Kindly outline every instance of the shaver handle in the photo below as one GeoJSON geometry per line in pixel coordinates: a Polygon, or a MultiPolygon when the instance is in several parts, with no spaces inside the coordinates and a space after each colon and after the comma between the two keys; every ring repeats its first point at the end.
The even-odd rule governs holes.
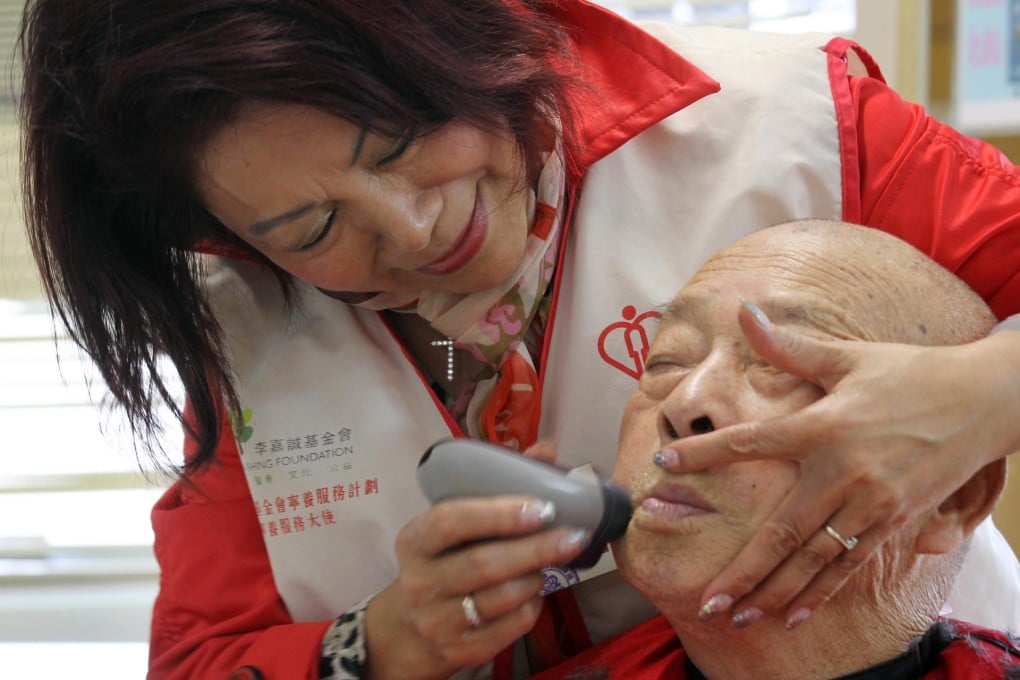
{"type": "Polygon", "coordinates": [[[567,566],[574,568],[592,567],[602,554],[607,543],[623,534],[629,522],[632,510],[627,494],[618,486],[608,481],[570,477],[560,468],[523,456],[517,452],[488,443],[467,439],[442,440],[430,447],[421,458],[417,472],[419,483],[427,498],[434,503],[451,498],[505,495],[524,495],[554,502],[557,514],[549,526],[561,526],[587,529],[592,537],[587,549],[567,566]]]}

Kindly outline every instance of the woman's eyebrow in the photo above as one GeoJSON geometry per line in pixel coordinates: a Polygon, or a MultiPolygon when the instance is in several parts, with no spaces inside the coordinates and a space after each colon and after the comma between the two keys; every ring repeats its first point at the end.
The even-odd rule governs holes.
{"type": "Polygon", "coordinates": [[[354,145],[350,162],[348,167],[351,168],[356,164],[361,152],[367,135],[367,128],[363,127],[359,130],[359,133],[354,145]]]}
{"type": "Polygon", "coordinates": [[[271,218],[256,223],[250,226],[247,231],[250,235],[259,237],[264,235],[273,229],[285,223],[290,222],[306,214],[315,208],[317,204],[313,202],[304,205],[271,218]]]}

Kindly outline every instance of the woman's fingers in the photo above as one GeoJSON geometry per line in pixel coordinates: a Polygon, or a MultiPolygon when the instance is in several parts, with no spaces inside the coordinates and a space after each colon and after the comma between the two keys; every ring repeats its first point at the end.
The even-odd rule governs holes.
{"type": "Polygon", "coordinates": [[[538,441],[522,453],[527,457],[552,465],[556,465],[557,456],[557,452],[554,444],[550,441],[538,441]]]}
{"type": "Polygon", "coordinates": [[[967,346],[939,348],[860,342],[822,342],[757,318],[752,304],[740,311],[740,324],[757,352],[774,366],[820,386],[827,394],[806,408],[776,419],[736,425],[669,443],[655,458],[660,467],[677,472],[689,472],[749,459],[774,458],[794,461],[800,466],[800,478],[737,556],[705,589],[701,617],[710,619],[727,611],[736,625],[749,625],[764,612],[786,611],[789,626],[794,628],[837,591],[856,570],[911,518],[927,512],[961,485],[982,464],[1015,448],[1008,435],[1016,426],[1004,420],[1001,405],[1018,389],[1009,371],[996,357],[1002,350],[993,337],[967,346]]]}
{"type": "Polygon", "coordinates": [[[535,586],[533,579],[523,578],[498,592],[484,591],[472,596],[479,618],[478,625],[474,626],[468,619],[463,596],[446,598],[425,608],[412,608],[406,601],[397,582],[372,599],[366,618],[367,634],[375,659],[374,666],[387,668],[386,677],[448,677],[461,668],[482,665],[492,660],[498,653],[533,627],[541,608],[541,598],[536,596],[541,585],[535,586]],[[529,597],[522,597],[527,592],[534,593],[529,597]]]}
{"type": "Polygon", "coordinates": [[[546,566],[566,563],[578,555],[587,543],[589,536],[586,531],[559,528],[520,538],[479,543],[446,554],[434,560],[433,568],[436,578],[446,586],[446,591],[454,595],[470,593],[500,585],[523,575],[539,573],[546,566]]]}
{"type": "Polygon", "coordinates": [[[854,536],[858,541],[855,547],[841,550],[838,555],[827,564],[803,590],[790,589],[791,601],[787,608],[787,628],[792,629],[801,623],[843,586],[850,576],[868,560],[894,532],[892,528],[879,524],[868,529],[859,535],[854,536]]]}
{"type": "Polygon", "coordinates": [[[752,302],[744,300],[738,312],[738,321],[752,348],[774,367],[805,379],[828,391],[855,366],[854,356],[844,351],[844,344],[837,342],[824,342],[801,333],[773,325],[766,315],[752,302]]]}
{"type": "Polygon", "coordinates": [[[898,448],[876,454],[868,443],[852,445],[845,442],[839,447],[831,442],[800,458],[801,475],[782,501],[762,523],[740,553],[707,585],[703,598],[706,605],[702,615],[707,618],[728,610],[736,625],[748,625],[764,612],[786,609],[792,626],[834,594],[857,568],[913,515],[933,503],[933,491],[924,479],[903,477],[897,467],[898,448]]]}
{"type": "Polygon", "coordinates": [[[586,531],[567,528],[547,529],[555,511],[550,504],[523,496],[452,500],[440,502],[408,523],[400,533],[395,544],[401,573],[389,593],[389,616],[398,615],[410,637],[399,643],[406,649],[426,650],[425,655],[441,665],[455,668],[487,662],[504,647],[529,630],[538,616],[543,566],[567,563],[582,552],[590,537],[586,531]]]}
{"type": "Polygon", "coordinates": [[[875,521],[880,519],[844,508],[837,512],[774,569],[763,583],[745,597],[732,606],[730,613],[733,624],[739,626],[752,624],[763,612],[787,609],[787,627],[792,629],[798,625],[840,588],[853,572],[865,562],[892,532],[875,521]]]}
{"type": "Polygon", "coordinates": [[[512,613],[527,603],[540,595],[544,582],[544,576],[538,572],[520,578],[507,581],[476,591],[472,594],[479,617],[483,625],[512,613]]]}
{"type": "Polygon", "coordinates": [[[778,585],[768,581],[770,575],[793,559],[793,574],[810,572],[805,583],[822,567],[821,560],[830,546],[814,543],[809,551],[801,555],[799,560],[793,558],[821,527],[839,508],[844,499],[834,488],[823,483],[816,485],[802,478],[779,506],[767,517],[737,556],[706,586],[699,615],[702,619],[713,618],[753,592],[756,598],[747,600],[744,607],[755,606],[767,612],[787,603],[795,593],[790,593],[785,601],[778,602],[778,589],[797,579],[791,575],[778,585]]]}
{"type": "MultiPolygon", "coordinates": [[[[794,458],[808,455],[815,447],[832,439],[832,427],[842,424],[838,418],[833,418],[834,409],[831,403],[819,402],[792,414],[770,419],[736,424],[710,433],[679,439],[656,454],[655,462],[659,467],[672,472],[693,472],[744,460],[775,457],[794,458]]],[[[860,358],[853,343],[824,342],[797,332],[773,325],[754,303],[745,300],[738,314],[738,320],[753,349],[776,369],[798,376],[829,393],[859,362],[860,358]]]]}
{"type": "Polygon", "coordinates": [[[407,601],[413,607],[425,607],[448,598],[456,598],[539,572],[544,566],[567,563],[582,551],[590,537],[585,530],[562,528],[540,531],[552,518],[554,511],[548,503],[514,497],[486,499],[458,499],[438,504],[409,523],[397,538],[397,552],[401,567],[400,581],[407,601]]]}
{"type": "Polygon", "coordinates": [[[541,597],[534,596],[513,609],[499,616],[487,618],[482,614],[482,622],[476,628],[466,621],[460,601],[452,601],[433,636],[439,642],[438,646],[445,661],[456,668],[482,665],[491,660],[511,643],[525,634],[533,627],[541,608],[541,597]],[[456,623],[452,626],[448,625],[451,621],[456,623]]]}
{"type": "Polygon", "coordinates": [[[555,518],[555,506],[550,502],[532,498],[506,496],[495,498],[461,498],[438,503],[425,512],[411,520],[399,534],[396,547],[398,558],[418,556],[432,557],[452,548],[479,540],[521,535],[539,530],[555,518]]]}
{"type": "Polygon", "coordinates": [[[722,465],[756,459],[769,458],[796,458],[803,457],[826,438],[825,430],[828,422],[825,408],[812,405],[792,414],[764,420],[731,425],[707,434],[686,437],[673,441],[655,454],[654,461],[657,466],[667,471],[676,473],[695,472],[722,465]]]}
{"type": "Polygon", "coordinates": [[[438,638],[444,635],[456,635],[493,626],[509,615],[514,618],[517,611],[539,596],[544,580],[539,572],[527,576],[507,581],[462,595],[456,595],[446,598],[430,612],[420,618],[418,624],[423,633],[438,638]],[[471,613],[477,617],[472,621],[471,613]]]}

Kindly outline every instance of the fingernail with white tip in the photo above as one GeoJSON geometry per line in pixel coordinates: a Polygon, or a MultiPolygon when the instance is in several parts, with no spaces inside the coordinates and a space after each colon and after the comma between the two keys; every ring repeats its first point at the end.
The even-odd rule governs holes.
{"type": "Polygon", "coordinates": [[[526,502],[522,509],[522,516],[525,521],[538,521],[544,525],[552,521],[556,515],[556,509],[555,505],[552,501],[538,500],[526,502]]]}
{"type": "Polygon", "coordinates": [[[758,325],[764,329],[768,330],[772,330],[772,322],[764,312],[754,303],[748,300],[742,298],[741,303],[754,317],[758,325]]]}
{"type": "Polygon", "coordinates": [[[732,616],[731,621],[734,627],[741,628],[746,627],[757,621],[763,616],[763,612],[759,609],[754,607],[745,609],[732,616]]]}
{"type": "Polygon", "coordinates": [[[800,625],[811,615],[811,610],[804,608],[800,608],[791,614],[787,620],[786,625],[786,630],[792,630],[800,625]]]}
{"type": "Polygon", "coordinates": [[[660,468],[665,468],[675,466],[678,462],[678,457],[675,451],[664,449],[656,452],[653,456],[653,464],[660,468]]]}
{"type": "Polygon", "coordinates": [[[701,608],[698,613],[698,618],[703,621],[707,621],[713,618],[720,613],[730,608],[734,601],[732,597],[725,594],[718,594],[709,599],[701,608]]]}
{"type": "Polygon", "coordinates": [[[587,544],[590,539],[590,532],[584,529],[576,529],[560,539],[560,548],[562,552],[567,553],[571,552],[582,546],[587,544]]]}

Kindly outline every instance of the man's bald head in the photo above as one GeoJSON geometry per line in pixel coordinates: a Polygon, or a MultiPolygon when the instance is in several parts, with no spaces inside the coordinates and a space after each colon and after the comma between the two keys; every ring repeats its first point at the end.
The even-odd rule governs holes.
{"type": "MultiPolygon", "coordinates": [[[[824,397],[824,389],[801,376],[777,369],[754,351],[738,320],[744,299],[756,303],[776,325],[820,341],[839,340],[927,345],[961,345],[984,336],[995,326],[994,314],[964,283],[908,244],[876,230],[837,222],[811,220],[788,223],[753,233],[716,254],[687,282],[666,310],[647,355],[644,374],[625,411],[614,478],[632,495],[636,509],[627,533],[616,546],[617,562],[626,578],[663,610],[681,614],[694,610],[706,584],[739,553],[797,481],[801,469],[794,463],[777,457],[742,461],[693,473],[672,473],[653,466],[653,453],[675,440],[737,424],[788,416],[824,397]]],[[[951,496],[953,504],[910,520],[869,559],[834,599],[844,606],[868,605],[884,612],[896,600],[900,611],[935,616],[950,589],[966,548],[966,536],[979,514],[988,512],[1001,487],[1002,469],[975,474],[974,493],[951,496]]],[[[918,402],[932,395],[917,394],[918,402]]]]}
{"type": "Polygon", "coordinates": [[[714,255],[694,277],[694,281],[729,267],[778,267],[787,271],[790,279],[805,287],[818,289],[835,308],[840,308],[850,317],[845,320],[859,330],[858,339],[926,345],[949,345],[966,343],[987,335],[996,324],[996,318],[981,298],[957,277],[906,242],[875,229],[841,222],[818,220],[802,220],[782,224],[751,234],[714,255]]]}

